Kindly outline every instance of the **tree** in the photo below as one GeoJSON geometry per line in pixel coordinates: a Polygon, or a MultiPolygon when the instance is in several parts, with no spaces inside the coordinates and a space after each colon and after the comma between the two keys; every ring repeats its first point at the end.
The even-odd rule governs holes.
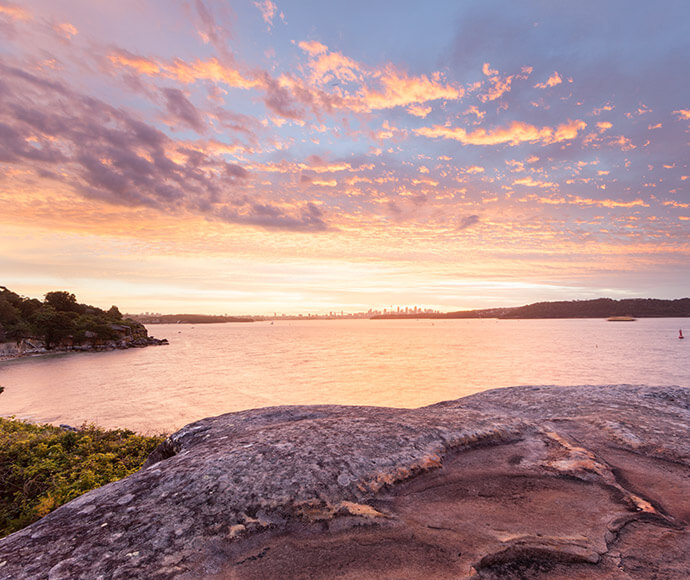
{"type": "Polygon", "coordinates": [[[55,291],[49,292],[45,295],[45,303],[53,307],[56,311],[65,312],[75,312],[80,313],[84,310],[81,304],[77,303],[75,295],[66,291],[55,291]]]}
{"type": "Polygon", "coordinates": [[[121,321],[122,319],[122,315],[117,306],[113,305],[106,313],[108,317],[114,321],[121,321]]]}
{"type": "Polygon", "coordinates": [[[70,317],[70,313],[57,310],[49,304],[45,304],[33,315],[32,320],[35,332],[39,336],[44,340],[47,349],[49,349],[57,344],[64,338],[72,334],[74,329],[73,315],[70,317]]]}

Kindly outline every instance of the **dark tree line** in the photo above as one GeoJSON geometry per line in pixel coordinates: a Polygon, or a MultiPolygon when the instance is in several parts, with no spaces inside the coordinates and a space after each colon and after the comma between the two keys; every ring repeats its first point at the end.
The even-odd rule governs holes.
{"type": "Polygon", "coordinates": [[[125,326],[130,328],[133,334],[145,331],[142,325],[129,319],[124,319],[115,305],[106,311],[97,307],[78,303],[75,295],[66,291],[53,291],[46,294],[43,301],[19,295],[0,285],[0,341],[7,341],[34,338],[42,340],[49,349],[55,346],[68,337],[77,343],[93,338],[107,340],[117,339],[119,335],[117,326],[125,326]]]}

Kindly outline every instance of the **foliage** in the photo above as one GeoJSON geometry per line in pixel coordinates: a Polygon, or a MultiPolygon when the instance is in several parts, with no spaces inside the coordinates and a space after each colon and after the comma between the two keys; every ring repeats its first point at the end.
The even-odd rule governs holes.
{"type": "Polygon", "coordinates": [[[39,425],[17,420],[0,418],[0,537],[18,530],[39,519],[54,509],[88,491],[124,477],[138,470],[155,447],[164,440],[163,436],[142,436],[127,430],[105,430],[92,425],[85,425],[77,431],[66,430],[50,425],[39,425]]]}
{"type": "Polygon", "coordinates": [[[108,311],[92,306],[78,303],[74,294],[64,291],[54,291],[46,293],[44,301],[23,297],[0,285],[0,340],[20,340],[26,338],[36,338],[42,340],[48,349],[55,347],[68,338],[77,343],[82,343],[88,339],[107,340],[117,339],[124,328],[128,329],[129,335],[146,337],[146,330],[141,324],[130,319],[124,319],[118,308],[113,305],[108,311]]]}

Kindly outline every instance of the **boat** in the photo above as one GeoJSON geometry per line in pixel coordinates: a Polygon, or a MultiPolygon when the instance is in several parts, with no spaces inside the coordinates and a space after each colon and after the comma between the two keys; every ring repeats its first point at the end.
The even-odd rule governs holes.
{"type": "Polygon", "coordinates": [[[607,321],[634,321],[637,319],[631,316],[613,316],[608,318],[607,317],[607,321]]]}

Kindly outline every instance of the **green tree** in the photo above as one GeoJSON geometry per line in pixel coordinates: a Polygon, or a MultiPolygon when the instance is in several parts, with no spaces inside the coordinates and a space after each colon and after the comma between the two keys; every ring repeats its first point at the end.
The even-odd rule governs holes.
{"type": "Polygon", "coordinates": [[[117,306],[113,305],[106,313],[108,317],[112,320],[117,322],[122,320],[122,315],[117,306]]]}
{"type": "Polygon", "coordinates": [[[55,291],[49,292],[45,295],[45,303],[53,307],[56,311],[65,312],[74,312],[79,313],[83,312],[83,306],[78,303],[74,294],[64,291],[55,291]]]}
{"type": "Polygon", "coordinates": [[[74,324],[73,317],[68,312],[58,311],[52,306],[45,304],[33,315],[32,320],[35,333],[44,340],[47,350],[58,344],[64,338],[72,334],[74,330],[74,324]]]}

